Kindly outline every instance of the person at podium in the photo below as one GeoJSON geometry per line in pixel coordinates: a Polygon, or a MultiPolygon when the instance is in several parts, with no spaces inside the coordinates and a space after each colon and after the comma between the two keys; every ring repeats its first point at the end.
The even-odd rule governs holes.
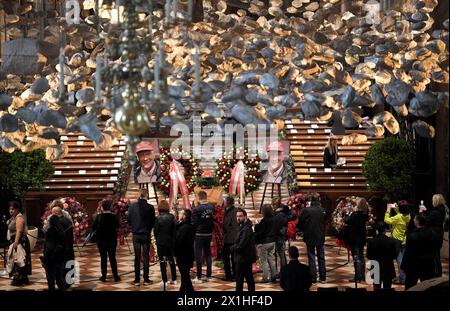
{"type": "Polygon", "coordinates": [[[331,168],[333,169],[337,167],[341,166],[345,164],[345,159],[343,158],[339,158],[338,154],[337,137],[332,134],[328,137],[328,141],[324,149],[324,153],[323,158],[324,168],[331,168]]]}

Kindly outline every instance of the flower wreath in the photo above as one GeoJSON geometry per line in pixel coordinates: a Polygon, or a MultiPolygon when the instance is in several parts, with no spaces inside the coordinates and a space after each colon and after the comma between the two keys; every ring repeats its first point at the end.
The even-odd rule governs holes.
{"type": "Polygon", "coordinates": [[[129,205],[130,205],[130,201],[122,197],[116,196],[108,196],[101,201],[99,202],[99,206],[97,207],[101,208],[103,202],[107,200],[111,200],[112,202],[111,208],[111,212],[117,216],[119,220],[120,226],[118,232],[119,239],[120,238],[124,237],[128,234],[129,230],[128,221],[127,221],[129,205]]]}
{"type": "Polygon", "coordinates": [[[240,147],[236,150],[235,146],[232,151],[224,153],[221,158],[217,162],[217,168],[215,174],[224,190],[228,193],[232,170],[239,161],[242,160],[245,166],[245,177],[244,175],[245,191],[246,195],[258,189],[261,182],[262,175],[260,171],[260,166],[261,160],[258,154],[249,154],[248,148],[240,147]]]}
{"type": "MultiPolygon", "coordinates": [[[[77,201],[73,198],[65,197],[60,199],[63,204],[64,210],[68,212],[71,217],[74,224],[74,229],[73,233],[74,243],[76,244],[80,243],[87,233],[89,228],[88,215],[84,208],[82,204],[77,201]]],[[[49,206],[42,217],[43,225],[45,225],[48,219],[52,214],[51,210],[49,206]]]]}
{"type": "Polygon", "coordinates": [[[174,158],[181,164],[184,169],[184,174],[186,182],[187,187],[189,192],[193,191],[196,185],[196,182],[201,175],[201,170],[199,165],[198,160],[194,159],[190,153],[185,150],[182,146],[177,146],[173,148],[167,145],[162,147],[160,156],[161,170],[161,180],[157,187],[167,196],[170,194],[170,165],[174,158]]]}
{"type": "Polygon", "coordinates": [[[292,195],[287,203],[287,205],[291,213],[295,213],[296,217],[292,220],[289,221],[286,233],[287,238],[291,240],[295,240],[296,236],[298,217],[300,216],[301,212],[306,206],[309,199],[307,195],[300,193],[299,193],[295,195],[292,195]]]}
{"type": "MultiPolygon", "coordinates": [[[[332,224],[335,229],[339,232],[343,227],[345,218],[350,215],[354,208],[357,204],[358,197],[354,196],[349,197],[345,197],[344,199],[340,200],[332,214],[332,224]]],[[[367,226],[367,230],[371,230],[375,222],[375,217],[373,212],[373,208],[369,204],[369,210],[367,226]]]]}

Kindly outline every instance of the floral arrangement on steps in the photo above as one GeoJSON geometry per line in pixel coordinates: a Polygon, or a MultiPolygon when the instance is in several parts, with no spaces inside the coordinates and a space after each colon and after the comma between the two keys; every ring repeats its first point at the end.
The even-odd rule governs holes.
{"type": "Polygon", "coordinates": [[[169,144],[165,144],[161,149],[160,159],[161,167],[161,181],[158,186],[161,191],[167,196],[169,196],[170,188],[170,165],[175,158],[182,166],[187,188],[189,192],[192,192],[196,185],[196,182],[201,175],[201,169],[199,165],[198,160],[194,159],[190,152],[186,151],[182,146],[171,147],[169,144]]]}
{"type": "Polygon", "coordinates": [[[215,174],[224,190],[228,193],[229,189],[232,172],[237,163],[242,160],[245,167],[245,174],[244,178],[245,190],[246,195],[258,189],[261,182],[262,174],[260,168],[261,159],[257,153],[253,154],[249,153],[248,147],[240,147],[238,148],[234,147],[232,151],[225,152],[217,162],[217,168],[215,174]]]}
{"type": "Polygon", "coordinates": [[[129,232],[129,227],[127,219],[128,215],[128,210],[130,205],[130,201],[118,195],[112,195],[105,198],[99,202],[98,208],[100,209],[103,203],[108,200],[112,202],[111,207],[111,212],[115,214],[118,217],[120,225],[118,232],[118,237],[120,241],[121,245],[123,245],[125,236],[127,236],[129,232]]]}
{"type": "MultiPolygon", "coordinates": [[[[74,233],[73,231],[74,243],[77,244],[83,242],[87,234],[89,228],[88,215],[84,208],[82,204],[78,202],[75,198],[68,197],[64,197],[59,199],[63,204],[64,210],[68,212],[71,217],[74,224],[74,233]]],[[[52,214],[50,208],[47,209],[42,218],[43,225],[45,225],[48,219],[52,214]]]]}
{"type": "Polygon", "coordinates": [[[288,222],[288,226],[286,234],[288,239],[290,240],[294,240],[296,239],[296,235],[298,218],[300,215],[302,210],[306,207],[307,203],[309,200],[309,196],[301,193],[299,193],[295,195],[292,195],[287,203],[287,205],[290,211],[296,215],[295,219],[292,220],[288,222]]]}

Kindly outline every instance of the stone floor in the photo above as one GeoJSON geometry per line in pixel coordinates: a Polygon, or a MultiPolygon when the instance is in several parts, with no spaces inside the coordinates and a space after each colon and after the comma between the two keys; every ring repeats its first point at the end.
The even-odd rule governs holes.
{"type": "MultiPolygon", "coordinates": [[[[116,283],[110,278],[104,284],[98,280],[100,273],[100,258],[96,247],[93,243],[83,246],[75,247],[76,258],[80,265],[80,283],[73,285],[74,289],[102,291],[162,291],[159,263],[152,262],[150,279],[155,283],[149,286],[135,286],[131,283],[134,276],[133,267],[134,257],[127,243],[119,246],[117,254],[119,271],[123,281],[116,283]]],[[[337,246],[335,237],[326,237],[326,250],[327,280],[326,284],[314,284],[312,290],[329,287],[338,287],[340,291],[356,285],[347,281],[353,277],[353,264],[348,262],[347,251],[337,246]]],[[[4,274],[0,278],[0,289],[7,290],[25,289],[30,290],[46,290],[46,282],[45,273],[39,261],[41,251],[37,250],[32,253],[33,263],[33,273],[30,278],[30,285],[22,287],[10,287],[10,281],[4,274]]],[[[193,285],[196,291],[232,291],[236,288],[234,283],[222,281],[224,275],[220,261],[214,260],[213,265],[213,281],[193,285]]],[[[261,283],[256,285],[256,291],[277,291],[281,289],[278,283],[265,284],[261,283]]],[[[300,262],[307,263],[305,244],[301,241],[293,241],[292,243],[300,248],[300,262]]],[[[444,274],[448,276],[448,260],[444,260],[443,265],[444,274]]],[[[257,211],[249,210],[249,216],[253,219],[259,217],[257,211]]],[[[372,286],[366,283],[359,283],[358,287],[372,290],[372,286]]],[[[179,283],[175,285],[168,285],[167,290],[176,291],[179,287],[179,283]]],[[[255,280],[259,281],[262,277],[261,273],[255,272],[255,280]]],[[[395,291],[403,291],[403,286],[395,285],[395,291]]],[[[192,278],[195,278],[194,268],[191,272],[192,278]]],[[[0,266],[4,264],[0,259],[0,266]]]]}

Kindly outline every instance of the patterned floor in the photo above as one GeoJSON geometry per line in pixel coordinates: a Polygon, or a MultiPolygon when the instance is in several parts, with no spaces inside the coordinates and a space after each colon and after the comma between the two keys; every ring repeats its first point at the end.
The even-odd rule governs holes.
{"type": "MultiPolygon", "coordinates": [[[[134,276],[133,267],[134,257],[127,243],[119,247],[117,256],[119,273],[122,277],[122,281],[117,283],[109,278],[104,284],[98,280],[100,273],[100,260],[96,246],[90,243],[81,248],[75,247],[75,254],[80,266],[80,283],[73,286],[74,289],[83,290],[108,291],[162,291],[159,264],[152,263],[150,277],[154,284],[147,286],[135,286],[131,283],[134,276]]],[[[335,243],[335,238],[327,236],[325,248],[326,252],[327,278],[326,284],[315,284],[311,289],[338,287],[340,291],[355,285],[347,281],[353,277],[353,264],[348,262],[346,249],[340,249],[335,243]]],[[[44,270],[39,262],[40,250],[35,250],[32,255],[33,259],[33,274],[30,278],[30,285],[22,287],[12,287],[8,278],[3,274],[0,278],[0,289],[5,290],[43,290],[47,288],[44,270]]],[[[213,281],[193,285],[196,291],[232,291],[236,288],[234,283],[222,281],[224,271],[219,267],[222,262],[215,260],[213,264],[213,281]]],[[[257,291],[277,291],[282,290],[277,283],[259,283],[255,286],[257,291]]],[[[300,259],[302,263],[307,263],[305,244],[299,240],[292,243],[300,248],[300,259]]],[[[249,216],[253,219],[260,217],[257,211],[249,210],[249,216]]],[[[167,285],[167,291],[177,291],[180,283],[176,285],[167,285]]],[[[372,290],[371,285],[361,282],[357,287],[372,290]]],[[[448,276],[448,259],[443,262],[444,274],[448,276]]],[[[256,282],[262,278],[261,273],[256,273],[255,278],[256,282]]],[[[395,290],[402,291],[404,286],[395,285],[395,290]]],[[[192,279],[195,277],[194,270],[191,270],[192,279]]],[[[0,260],[0,267],[4,262],[0,260]]]]}

